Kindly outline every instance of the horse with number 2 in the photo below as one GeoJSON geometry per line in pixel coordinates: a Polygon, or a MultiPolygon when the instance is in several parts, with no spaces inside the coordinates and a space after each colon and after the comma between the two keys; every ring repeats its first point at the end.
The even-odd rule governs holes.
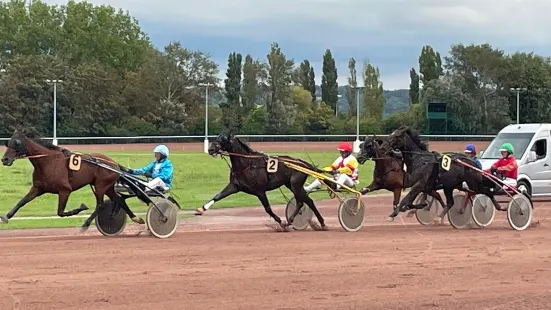
{"type": "Polygon", "coordinates": [[[6,223],[24,206],[36,198],[48,193],[58,195],[58,206],[57,215],[61,217],[70,217],[89,209],[85,204],[69,211],[65,211],[70,194],[89,184],[96,198],[96,207],[90,216],[86,219],[81,228],[82,232],[86,231],[94,219],[98,229],[103,235],[110,236],[118,235],[125,228],[127,214],[133,222],[140,224],[146,224],[149,231],[158,238],[167,238],[175,232],[177,227],[177,216],[174,205],[179,206],[175,200],[160,193],[156,197],[164,197],[159,201],[153,201],[149,196],[145,194],[145,190],[158,191],[154,189],[148,189],[144,187],[145,182],[127,173],[128,169],[120,165],[105,155],[99,154],[86,154],[74,153],[54,145],[30,131],[24,130],[15,130],[10,140],[6,142],[6,150],[2,159],[3,166],[11,166],[15,160],[24,158],[28,159],[34,168],[31,187],[27,194],[4,216],[0,216],[0,222],[6,223]],[[115,185],[119,183],[133,190],[133,195],[150,205],[147,215],[147,222],[133,213],[125,202],[127,197],[116,191],[115,185]],[[104,202],[104,196],[110,199],[104,202]]]}
{"type": "MultiPolygon", "coordinates": [[[[246,143],[234,135],[231,131],[226,129],[209,145],[208,154],[214,157],[218,155],[223,157],[227,155],[230,159],[230,180],[228,185],[208,202],[196,211],[196,215],[202,215],[216,202],[238,192],[244,192],[257,197],[262,204],[266,212],[278,224],[274,227],[276,231],[288,231],[291,226],[299,231],[309,225],[315,230],[328,230],[324,220],[314,203],[305,190],[304,185],[309,175],[330,182],[336,181],[326,176],[327,172],[316,168],[308,162],[288,156],[273,156],[255,151],[246,143]],[[293,194],[296,203],[287,205],[287,223],[274,213],[265,192],[277,189],[286,186],[293,194]],[[310,219],[309,212],[313,212],[319,222],[319,225],[310,219]],[[300,219],[296,224],[295,219],[300,219]],[[304,207],[305,203],[309,210],[304,207]]],[[[363,204],[359,198],[360,193],[356,192],[359,196],[355,207],[360,208],[361,212],[354,211],[357,216],[361,216],[363,221],[363,204]]],[[[346,225],[342,225],[344,229],[349,230],[346,225]]]]}

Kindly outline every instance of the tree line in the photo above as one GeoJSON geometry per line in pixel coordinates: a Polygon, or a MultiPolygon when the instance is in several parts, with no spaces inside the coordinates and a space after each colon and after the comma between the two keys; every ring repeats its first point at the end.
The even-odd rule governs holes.
{"type": "Polygon", "coordinates": [[[209,88],[209,132],[215,134],[225,125],[243,134],[355,134],[356,115],[360,117],[361,133],[383,133],[405,124],[423,130],[425,125],[425,107],[430,102],[447,102],[453,130],[464,134],[493,133],[516,117],[516,94],[510,91],[510,87],[524,87],[529,90],[521,94],[521,122],[540,122],[549,118],[551,71],[549,59],[532,53],[516,53],[509,55],[489,45],[453,45],[448,56],[443,58],[430,46],[422,47],[418,65],[410,71],[411,83],[408,92],[408,102],[400,102],[383,89],[379,68],[367,61],[359,63],[353,58],[349,59],[348,85],[337,84],[338,71],[331,50],[326,50],[322,57],[321,85],[315,85],[316,73],[308,59],[298,63],[286,56],[279,44],[274,42],[268,51],[265,59],[255,59],[251,55],[235,52],[229,53],[225,80],[219,81],[220,68],[206,52],[188,49],[175,40],[160,50],[155,48],[137,20],[124,11],[108,6],[95,6],[89,3],[70,1],[64,5],[49,5],[40,1],[11,0],[0,4],[0,75],[1,136],[9,136],[15,124],[32,127],[49,136],[53,131],[53,85],[45,80],[64,80],[57,87],[57,104],[58,136],[198,135],[204,134],[205,87],[209,88]],[[359,98],[360,110],[355,108],[359,98]]]}

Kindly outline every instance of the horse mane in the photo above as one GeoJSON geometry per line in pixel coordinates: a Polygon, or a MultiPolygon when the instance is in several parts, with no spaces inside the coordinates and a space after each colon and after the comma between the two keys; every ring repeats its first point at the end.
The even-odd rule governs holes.
{"type": "Polygon", "coordinates": [[[407,134],[411,139],[420,149],[424,151],[428,151],[428,146],[423,142],[422,142],[418,132],[415,130],[409,127],[405,126],[402,127],[401,126],[399,130],[400,130],[407,134]]]}
{"type": "Polygon", "coordinates": [[[248,152],[252,154],[257,153],[259,152],[253,150],[249,145],[248,142],[244,141],[237,137],[234,137],[239,144],[248,152]]]}
{"type": "Polygon", "coordinates": [[[29,138],[29,139],[37,144],[50,150],[61,150],[61,148],[57,146],[56,146],[51,142],[42,138],[41,138],[39,134],[35,132],[24,132],[25,137],[29,138]]]}

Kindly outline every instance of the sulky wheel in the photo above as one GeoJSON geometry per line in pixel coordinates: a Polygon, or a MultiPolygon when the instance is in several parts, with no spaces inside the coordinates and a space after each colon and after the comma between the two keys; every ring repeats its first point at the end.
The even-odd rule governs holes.
{"type": "Polygon", "coordinates": [[[102,206],[99,210],[97,215],[95,219],[95,224],[99,232],[105,236],[116,236],[120,234],[124,229],[126,225],[126,212],[121,208],[115,205],[117,204],[110,200],[105,200],[102,206]]]}
{"type": "Polygon", "coordinates": [[[472,205],[470,201],[466,202],[467,196],[462,194],[457,194],[453,197],[454,201],[454,205],[448,210],[448,220],[453,227],[457,229],[462,229],[468,227],[470,223],[472,216],[472,205]]]}
{"type": "Polygon", "coordinates": [[[477,194],[472,201],[472,218],[476,225],[481,227],[485,227],[491,224],[495,216],[496,209],[491,199],[487,196],[483,194],[477,194]]]}
{"type": "Polygon", "coordinates": [[[359,200],[355,197],[344,198],[346,199],[340,204],[338,211],[338,218],[342,228],[347,231],[352,232],[357,231],[361,229],[364,223],[365,219],[365,207],[361,199],[359,200]],[[358,206],[358,201],[359,203],[359,209],[358,206]]]}
{"type": "MultiPolygon", "coordinates": [[[[311,220],[313,216],[313,211],[304,203],[299,213],[295,217],[292,224],[293,229],[298,230],[304,230],[308,227],[311,220]]],[[[293,196],[288,202],[285,210],[287,222],[291,222],[288,220],[296,209],[296,200],[293,196]]]]}
{"type": "Polygon", "coordinates": [[[508,205],[507,210],[507,215],[508,221],[511,227],[516,230],[523,230],[527,228],[531,223],[533,209],[532,202],[523,194],[516,194],[511,200],[508,205]]]}
{"type": "Polygon", "coordinates": [[[178,227],[178,208],[171,202],[167,199],[159,199],[150,205],[146,215],[146,220],[147,226],[149,230],[155,237],[163,239],[172,236],[176,231],[178,227]]]}
{"type": "Polygon", "coordinates": [[[420,193],[416,198],[413,205],[418,205],[426,202],[427,206],[422,209],[418,209],[415,211],[415,215],[419,223],[423,225],[432,225],[433,221],[438,214],[439,210],[439,204],[432,196],[422,193],[420,193]]]}

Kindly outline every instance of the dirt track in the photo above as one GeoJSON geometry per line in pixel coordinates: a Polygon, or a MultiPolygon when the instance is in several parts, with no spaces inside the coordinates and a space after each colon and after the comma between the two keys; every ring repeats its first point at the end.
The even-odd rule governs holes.
{"type": "MultiPolygon", "coordinates": [[[[312,231],[277,233],[263,225],[271,222],[261,208],[242,208],[210,211],[207,215],[184,220],[175,236],[165,240],[134,234],[143,228],[132,225],[127,227],[124,236],[106,239],[94,229],[80,236],[77,229],[1,231],[0,238],[3,248],[0,252],[0,309],[211,309],[530,309],[551,309],[551,221],[551,203],[537,203],[535,216],[541,225],[518,233],[509,227],[504,214],[500,213],[490,227],[483,229],[455,230],[450,226],[424,227],[401,214],[392,225],[385,220],[391,208],[389,195],[363,198],[368,210],[364,229],[355,233],[347,233],[340,228],[336,216],[336,200],[317,203],[331,230],[324,232],[312,231]]],[[[274,209],[281,217],[284,213],[282,205],[274,209]]],[[[453,151],[462,147],[463,143],[453,145],[453,151]]],[[[265,144],[265,150],[278,149],[265,144]]],[[[444,150],[432,144],[431,149],[444,150]]],[[[452,148],[452,143],[443,146],[452,148]]]]}
{"type": "MultiPolygon", "coordinates": [[[[364,309],[523,309],[549,309],[551,305],[551,268],[551,227],[545,216],[551,215],[551,205],[536,205],[539,226],[522,232],[512,231],[501,213],[491,227],[484,229],[454,230],[451,226],[423,227],[401,214],[393,225],[384,221],[390,210],[390,196],[364,198],[368,209],[366,225],[361,231],[354,233],[343,232],[337,222],[335,201],[320,203],[322,212],[332,230],[324,232],[309,231],[281,233],[275,232],[263,225],[269,221],[262,208],[223,210],[213,210],[207,215],[186,220],[175,235],[165,240],[134,234],[141,229],[130,225],[121,237],[107,239],[92,229],[85,235],[78,235],[77,229],[68,229],[1,232],[0,237],[3,247],[0,258],[3,275],[0,281],[0,309],[38,309],[364,309]]],[[[275,207],[276,213],[284,215],[282,207],[275,207]]]]}

